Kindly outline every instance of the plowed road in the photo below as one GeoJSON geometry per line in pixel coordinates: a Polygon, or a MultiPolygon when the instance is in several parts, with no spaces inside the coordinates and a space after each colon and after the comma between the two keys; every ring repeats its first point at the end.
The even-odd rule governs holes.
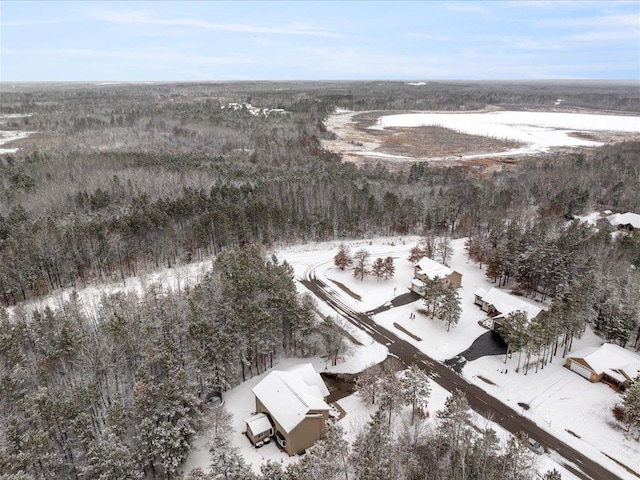
{"type": "Polygon", "coordinates": [[[548,450],[554,450],[564,459],[563,466],[580,478],[586,480],[616,480],[621,478],[539,427],[534,423],[481,389],[467,381],[448,367],[426,355],[414,346],[378,324],[365,314],[354,310],[341,301],[339,294],[322,281],[315,278],[314,269],[310,269],[301,283],[322,301],[326,303],[351,323],[366,332],[376,341],[387,346],[390,353],[398,357],[407,365],[415,365],[425,370],[433,380],[448,391],[461,390],[466,393],[471,408],[484,417],[499,424],[511,433],[524,432],[536,440],[548,450]]]}

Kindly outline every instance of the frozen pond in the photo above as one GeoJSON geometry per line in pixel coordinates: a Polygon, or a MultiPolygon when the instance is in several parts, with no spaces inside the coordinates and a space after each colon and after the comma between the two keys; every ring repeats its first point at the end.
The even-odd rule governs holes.
{"type": "MultiPolygon", "coordinates": [[[[468,134],[518,141],[527,145],[501,153],[497,155],[507,155],[546,152],[553,147],[595,147],[603,143],[574,136],[571,134],[595,132],[640,133],[640,117],[612,115],[574,113],[538,112],[498,111],[481,113],[414,113],[382,116],[371,129],[382,129],[390,127],[406,127],[437,126],[468,134]]],[[[465,158],[472,158],[475,156],[465,156],[465,158]]]]}

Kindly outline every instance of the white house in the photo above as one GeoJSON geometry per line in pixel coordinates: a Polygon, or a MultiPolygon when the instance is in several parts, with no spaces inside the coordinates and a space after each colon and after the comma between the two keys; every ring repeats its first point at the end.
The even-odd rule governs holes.
{"type": "Polygon", "coordinates": [[[640,215],[635,213],[628,212],[623,214],[621,213],[611,215],[607,217],[611,225],[629,230],[640,229],[640,215]]]}

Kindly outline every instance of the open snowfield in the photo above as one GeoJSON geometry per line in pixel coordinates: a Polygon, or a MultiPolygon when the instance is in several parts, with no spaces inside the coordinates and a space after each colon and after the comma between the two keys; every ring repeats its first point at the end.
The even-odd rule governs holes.
{"type": "Polygon", "coordinates": [[[357,112],[339,109],[325,120],[326,127],[336,135],[335,139],[322,141],[323,147],[342,156],[343,160],[362,165],[384,161],[391,167],[400,168],[408,163],[417,161],[462,163],[483,168],[500,168],[505,160],[511,161],[519,157],[578,147],[591,147],[638,137],[640,133],[640,117],[628,115],[529,111],[503,111],[496,107],[488,107],[481,111],[439,112],[416,112],[385,115],[377,111],[361,111],[357,112]]]}
{"type": "MultiPolygon", "coordinates": [[[[438,126],[468,134],[513,140],[525,143],[526,146],[491,155],[494,156],[507,156],[546,152],[553,147],[593,147],[602,145],[601,142],[583,139],[570,135],[579,132],[617,132],[640,133],[640,116],[626,116],[574,113],[510,111],[495,111],[480,113],[414,113],[382,116],[371,129],[381,129],[393,127],[407,127],[438,126]]],[[[478,158],[478,155],[464,155],[465,159],[478,158]]]]}

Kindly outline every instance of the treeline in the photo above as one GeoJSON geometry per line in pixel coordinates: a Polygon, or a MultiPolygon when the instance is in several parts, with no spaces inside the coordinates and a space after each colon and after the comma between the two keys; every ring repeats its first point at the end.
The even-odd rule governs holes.
{"type": "Polygon", "coordinates": [[[18,307],[10,321],[5,310],[0,311],[0,475],[3,479],[116,478],[177,478],[202,414],[207,393],[225,390],[271,367],[274,357],[315,354],[321,342],[310,303],[297,296],[289,265],[265,258],[259,248],[249,246],[220,254],[205,280],[191,291],[168,292],[151,285],[142,295],[121,293],[101,298],[96,309],[88,312],[74,295],[58,309],[46,308],[32,313],[18,307]]]}
{"type": "MultiPolygon", "coordinates": [[[[640,209],[640,171],[636,160],[640,147],[637,142],[599,148],[593,155],[570,155],[550,160],[525,162],[517,169],[497,173],[487,180],[474,178],[461,168],[427,168],[422,164],[413,165],[408,174],[389,174],[382,168],[366,171],[340,163],[312,148],[305,164],[288,163],[289,168],[248,163],[231,165],[223,160],[204,170],[199,182],[209,178],[214,184],[208,188],[184,186],[177,180],[161,194],[164,181],[190,175],[199,168],[197,157],[187,157],[176,174],[167,170],[182,157],[156,155],[100,154],[89,158],[128,176],[127,170],[117,170],[117,162],[156,162],[159,166],[140,167],[139,172],[160,172],[145,185],[113,174],[108,182],[92,191],[82,190],[66,193],[65,180],[61,177],[58,200],[39,210],[25,209],[32,202],[42,202],[51,183],[41,184],[25,172],[53,160],[41,157],[20,167],[5,165],[12,191],[21,190],[20,202],[0,217],[0,297],[7,306],[63,287],[84,285],[88,282],[121,279],[147,269],[193,261],[246,242],[270,245],[283,242],[312,241],[380,235],[422,233],[426,230],[476,238],[511,235],[503,232],[506,218],[521,230],[536,217],[554,222],[593,207],[635,212],[640,209]],[[566,178],[578,177],[575,182],[566,183],[566,178]],[[614,172],[627,172],[623,178],[614,172]]],[[[637,233],[623,238],[618,244],[632,263],[640,263],[637,233]]],[[[542,281],[538,276],[529,282],[552,293],[553,285],[536,285],[542,281]]],[[[548,249],[544,257],[551,261],[555,253],[548,249]]],[[[516,275],[513,268],[499,275],[516,275]]],[[[541,261],[537,252],[531,259],[541,261]]]]}

